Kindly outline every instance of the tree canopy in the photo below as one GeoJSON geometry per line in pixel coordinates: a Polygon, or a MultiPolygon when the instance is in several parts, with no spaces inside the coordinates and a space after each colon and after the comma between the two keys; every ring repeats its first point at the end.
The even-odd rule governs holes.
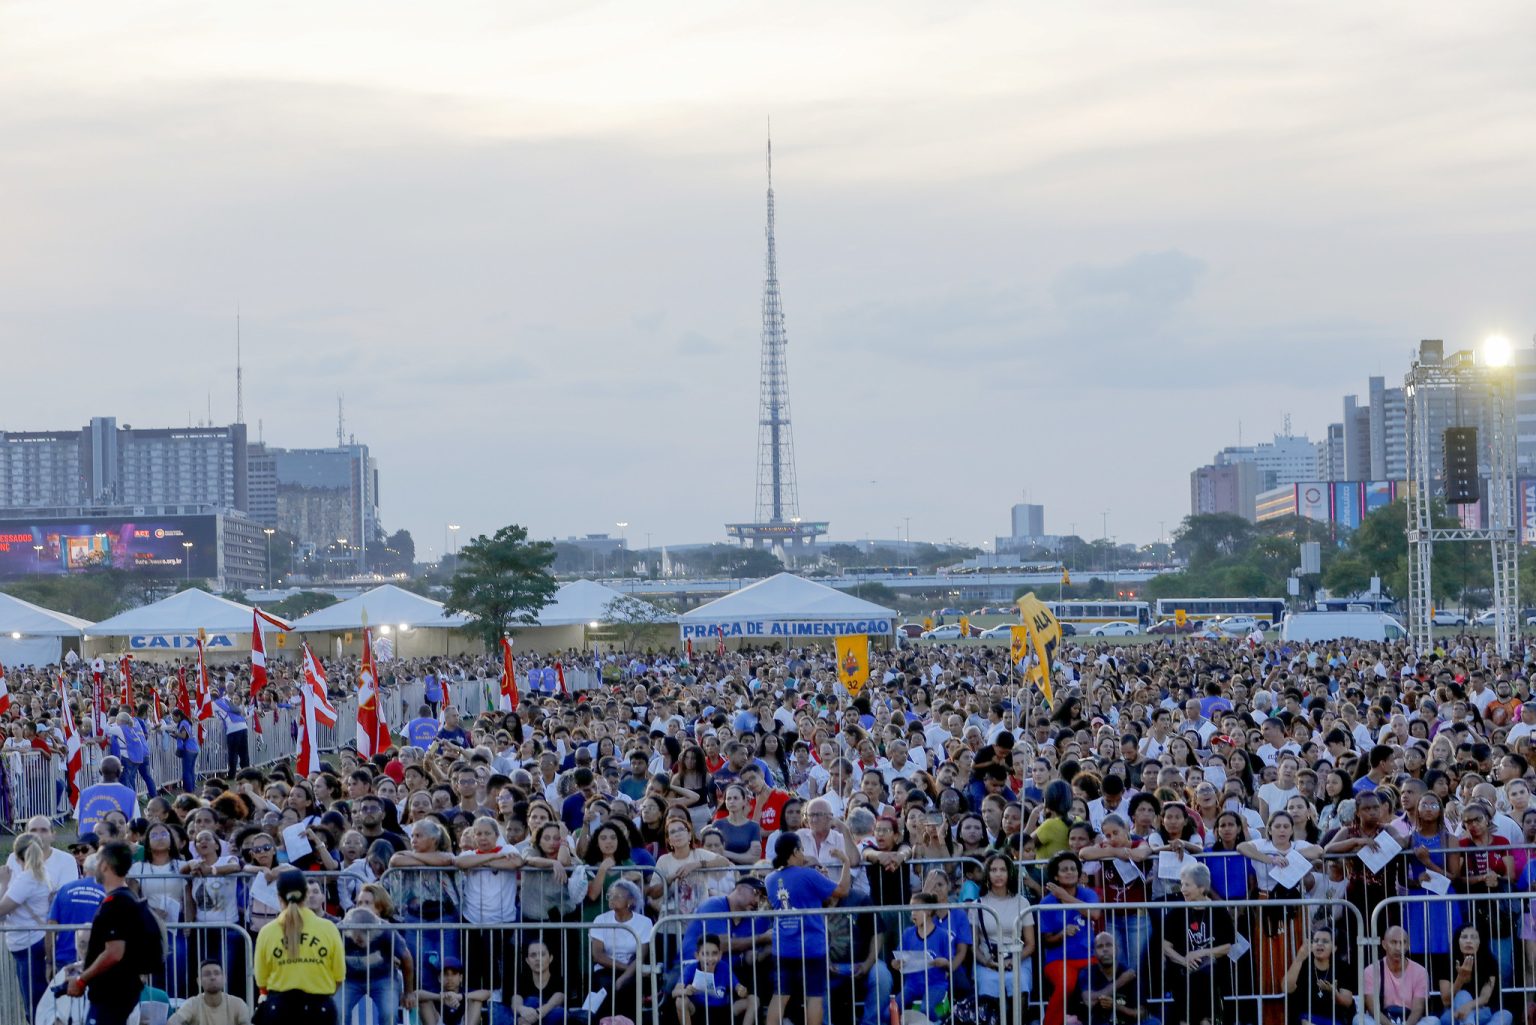
{"type": "Polygon", "coordinates": [[[537,622],[537,614],[552,598],[557,588],[556,580],[549,571],[555,557],[554,547],[550,542],[528,540],[527,528],[517,525],[500,528],[493,536],[479,535],[460,548],[445,605],[447,613],[471,615],[475,621],[472,627],[481,631],[491,650],[513,623],[531,624],[537,622]]]}

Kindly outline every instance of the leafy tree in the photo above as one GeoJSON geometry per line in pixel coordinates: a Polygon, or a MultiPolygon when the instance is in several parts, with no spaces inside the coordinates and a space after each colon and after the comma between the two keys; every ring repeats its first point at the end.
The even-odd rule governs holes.
{"type": "Polygon", "coordinates": [[[48,609],[96,622],[143,603],[155,589],[150,585],[163,583],[155,578],[138,577],[124,570],[106,568],[71,574],[29,576],[5,583],[3,590],[13,596],[48,609]]]}
{"type": "Polygon", "coordinates": [[[623,650],[638,650],[646,643],[654,643],[665,629],[676,622],[676,616],[650,603],[629,595],[621,595],[609,601],[604,607],[601,614],[601,621],[617,634],[623,650]]]}
{"type": "Polygon", "coordinates": [[[1220,558],[1241,555],[1252,543],[1256,532],[1254,525],[1242,516],[1226,513],[1193,515],[1186,517],[1174,536],[1175,552],[1186,559],[1191,570],[1197,571],[1210,565],[1220,558]]]}
{"type": "Polygon", "coordinates": [[[327,592],[301,591],[266,608],[266,610],[283,619],[291,621],[337,603],[339,599],[333,594],[327,592]]]}
{"type": "Polygon", "coordinates": [[[471,615],[476,622],[470,628],[480,630],[491,650],[513,622],[529,624],[537,622],[537,612],[550,602],[558,586],[549,570],[555,559],[554,546],[548,542],[529,542],[527,528],[517,525],[500,528],[493,536],[480,535],[460,548],[445,607],[448,613],[471,615]]]}
{"type": "Polygon", "coordinates": [[[896,592],[889,587],[879,582],[862,582],[853,587],[845,589],[845,593],[894,609],[897,605],[899,598],[896,592]]]}
{"type": "Polygon", "coordinates": [[[780,559],[767,549],[724,546],[729,550],[715,563],[718,570],[723,576],[752,579],[768,577],[783,571],[784,566],[780,559]]]}

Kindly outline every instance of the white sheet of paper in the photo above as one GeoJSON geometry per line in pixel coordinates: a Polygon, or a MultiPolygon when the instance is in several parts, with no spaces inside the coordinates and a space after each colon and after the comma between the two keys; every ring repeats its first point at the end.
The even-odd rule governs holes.
{"type": "Polygon", "coordinates": [[[171,922],[179,922],[182,903],[174,898],[162,895],[153,895],[146,900],[152,910],[161,912],[165,920],[171,922]]]}
{"type": "Polygon", "coordinates": [[[1205,780],[1218,788],[1223,787],[1227,779],[1227,775],[1226,770],[1223,766],[1215,764],[1209,764],[1202,767],[1205,780]]]}
{"type": "Polygon", "coordinates": [[[1286,864],[1282,866],[1269,866],[1269,874],[1272,880],[1280,886],[1290,888],[1297,887],[1305,877],[1311,866],[1310,862],[1297,850],[1293,847],[1288,854],[1286,864]]]}
{"type": "Polygon", "coordinates": [[[897,964],[903,972],[915,972],[928,970],[933,959],[929,952],[920,950],[916,951],[897,950],[896,955],[897,964]]]}
{"type": "Polygon", "coordinates": [[[1373,872],[1380,872],[1402,849],[1401,845],[1389,831],[1383,829],[1377,836],[1373,844],[1360,850],[1358,855],[1363,864],[1373,872]]]}
{"type": "Polygon", "coordinates": [[[1158,856],[1157,875],[1159,879],[1172,880],[1178,880],[1185,861],[1180,852],[1170,851],[1161,851],[1158,856]]]}
{"type": "Polygon", "coordinates": [[[1121,879],[1128,884],[1137,882],[1143,879],[1140,869],[1134,862],[1124,859],[1111,859],[1121,879]]]}
{"type": "Polygon", "coordinates": [[[581,1006],[581,1010],[589,1014],[595,1014],[602,1006],[607,997],[607,992],[606,988],[602,988],[589,994],[581,1006]]]}
{"type": "Polygon", "coordinates": [[[290,863],[298,861],[312,853],[313,848],[304,832],[304,824],[297,823],[281,830],[286,852],[290,863]]]}
{"type": "Polygon", "coordinates": [[[1251,948],[1249,941],[1242,935],[1238,934],[1231,945],[1227,956],[1231,961],[1236,962],[1246,955],[1251,948]]]}
{"type": "Polygon", "coordinates": [[[1217,734],[1219,727],[1214,723],[1208,721],[1198,729],[1198,733],[1203,743],[1208,745],[1211,737],[1217,734]]]}
{"type": "Polygon", "coordinates": [[[1427,871],[1419,878],[1423,887],[1433,893],[1442,895],[1448,893],[1451,888],[1452,883],[1449,877],[1434,871],[1427,871]]]}
{"type": "Polygon", "coordinates": [[[716,990],[714,974],[697,968],[690,984],[693,989],[705,995],[714,995],[716,990]]]}

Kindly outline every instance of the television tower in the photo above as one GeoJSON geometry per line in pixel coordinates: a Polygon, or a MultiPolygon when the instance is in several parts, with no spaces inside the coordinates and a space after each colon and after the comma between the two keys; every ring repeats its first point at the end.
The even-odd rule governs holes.
{"type": "Polygon", "coordinates": [[[827,531],[827,522],[804,522],[799,514],[786,360],[787,340],[776,261],[775,198],[772,182],[771,133],[767,143],[766,244],[765,277],[763,289],[759,419],[755,523],[727,524],[728,535],[751,547],[768,548],[791,563],[827,531]]]}

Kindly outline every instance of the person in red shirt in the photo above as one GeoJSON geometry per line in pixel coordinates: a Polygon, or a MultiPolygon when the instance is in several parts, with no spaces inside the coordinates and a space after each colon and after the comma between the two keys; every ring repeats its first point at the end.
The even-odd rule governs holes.
{"type": "Polygon", "coordinates": [[[753,796],[749,815],[762,827],[764,848],[767,851],[770,835],[778,831],[781,825],[783,809],[791,795],[782,790],[768,786],[760,766],[755,763],[750,763],[741,770],[741,781],[753,796]]]}

